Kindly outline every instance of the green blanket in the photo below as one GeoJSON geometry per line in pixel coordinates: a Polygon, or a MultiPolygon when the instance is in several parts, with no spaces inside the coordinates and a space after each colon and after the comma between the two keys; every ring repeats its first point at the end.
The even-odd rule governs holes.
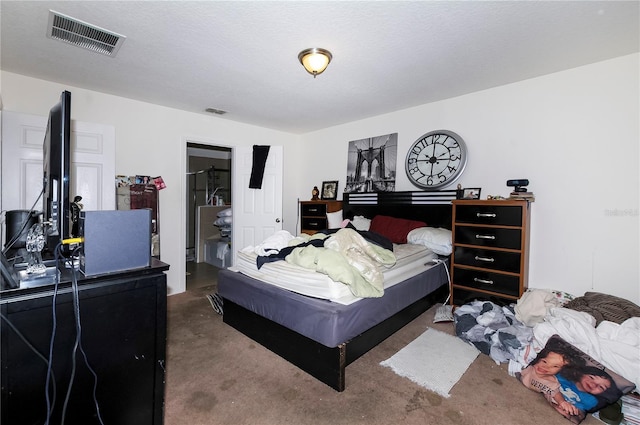
{"type": "Polygon", "coordinates": [[[353,295],[360,297],[380,297],[384,294],[383,277],[381,267],[389,267],[396,263],[396,258],[393,252],[367,241],[359,233],[352,229],[344,228],[326,238],[322,248],[311,246],[296,248],[286,257],[286,261],[327,275],[333,280],[348,285],[353,295]]]}

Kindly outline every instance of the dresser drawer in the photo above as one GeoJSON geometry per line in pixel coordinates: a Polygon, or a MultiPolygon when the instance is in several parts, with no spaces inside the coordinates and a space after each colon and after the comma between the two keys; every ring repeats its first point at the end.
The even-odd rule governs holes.
{"type": "Polygon", "coordinates": [[[466,269],[454,267],[452,279],[454,285],[458,285],[489,291],[497,292],[508,295],[519,297],[520,280],[518,276],[514,276],[483,271],[466,269]]]}
{"type": "Polygon", "coordinates": [[[512,249],[521,250],[521,243],[522,233],[520,229],[508,228],[476,227],[466,226],[455,226],[454,243],[463,244],[512,249]]]}
{"type": "Polygon", "coordinates": [[[302,204],[301,208],[302,216],[321,216],[326,215],[327,207],[326,203],[320,203],[316,204],[302,204]]]}
{"type": "Polygon", "coordinates": [[[459,306],[478,300],[481,301],[490,301],[500,306],[508,305],[517,301],[516,299],[504,298],[501,297],[497,294],[491,294],[454,287],[452,293],[453,304],[459,306]]]}
{"type": "Polygon", "coordinates": [[[481,249],[461,247],[456,247],[454,253],[454,263],[458,265],[464,265],[502,271],[516,273],[520,273],[520,269],[521,257],[520,253],[505,252],[485,249],[481,249]]]}
{"type": "Polygon", "coordinates": [[[457,223],[487,224],[509,226],[522,226],[523,211],[521,206],[480,205],[456,205],[456,210],[455,219],[457,223]]]}
{"type": "Polygon", "coordinates": [[[322,218],[314,217],[302,217],[302,228],[309,230],[322,230],[327,229],[327,220],[322,218]]]}

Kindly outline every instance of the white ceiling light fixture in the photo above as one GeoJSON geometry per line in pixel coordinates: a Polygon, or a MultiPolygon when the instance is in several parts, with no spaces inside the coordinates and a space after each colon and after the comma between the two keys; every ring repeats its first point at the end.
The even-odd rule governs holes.
{"type": "Polygon", "coordinates": [[[49,15],[47,31],[47,37],[58,40],[111,57],[115,56],[126,38],[125,36],[106,30],[52,10],[49,10],[49,15]]]}
{"type": "Polygon", "coordinates": [[[332,54],[328,50],[320,48],[311,48],[303,50],[299,53],[298,58],[300,62],[307,71],[315,77],[320,74],[325,70],[332,59],[332,54]]]}

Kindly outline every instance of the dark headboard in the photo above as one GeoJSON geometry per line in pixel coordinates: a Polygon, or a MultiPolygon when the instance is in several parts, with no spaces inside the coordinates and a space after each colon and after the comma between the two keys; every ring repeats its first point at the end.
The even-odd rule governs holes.
{"type": "Polygon", "coordinates": [[[376,215],[384,215],[393,217],[423,221],[430,227],[440,227],[451,229],[452,225],[452,208],[451,201],[456,199],[456,190],[443,190],[441,191],[416,191],[394,192],[348,193],[343,193],[343,216],[350,219],[358,215],[371,219],[376,215]]]}

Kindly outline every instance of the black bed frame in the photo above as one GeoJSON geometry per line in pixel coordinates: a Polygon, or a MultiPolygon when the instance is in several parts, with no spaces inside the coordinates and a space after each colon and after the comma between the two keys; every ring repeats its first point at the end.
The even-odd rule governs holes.
{"type": "MultiPolygon", "coordinates": [[[[399,312],[354,338],[341,344],[337,347],[330,348],[279,324],[265,318],[227,299],[223,299],[224,307],[223,321],[229,325],[329,386],[340,392],[345,390],[345,367],[403,327],[446,296],[448,292],[448,285],[443,285],[437,290],[408,306],[399,312]]],[[[456,191],[416,192],[388,192],[344,194],[343,205],[343,215],[347,218],[360,215],[371,218],[378,214],[423,221],[429,226],[451,228],[451,200],[455,199],[456,191]]]]}
{"type": "Polygon", "coordinates": [[[448,292],[447,284],[435,291],[349,341],[332,348],[323,345],[307,337],[252,312],[224,298],[224,310],[223,321],[322,382],[340,392],[346,390],[345,371],[347,366],[423,313],[437,302],[443,300],[448,292]]]}

